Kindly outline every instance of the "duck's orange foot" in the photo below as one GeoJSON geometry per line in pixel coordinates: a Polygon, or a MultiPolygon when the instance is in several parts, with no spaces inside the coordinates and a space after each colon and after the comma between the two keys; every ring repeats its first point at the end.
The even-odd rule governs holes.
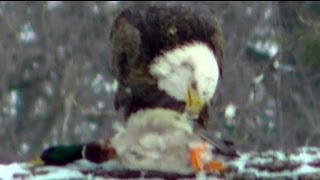
{"type": "Polygon", "coordinates": [[[193,170],[196,172],[204,171],[209,172],[222,172],[226,169],[225,168],[222,162],[212,160],[211,151],[207,143],[203,142],[196,145],[190,147],[189,158],[190,163],[193,170]]]}
{"type": "Polygon", "coordinates": [[[211,161],[204,164],[204,170],[210,172],[221,172],[221,173],[225,171],[225,168],[222,162],[218,161],[211,161]]]}

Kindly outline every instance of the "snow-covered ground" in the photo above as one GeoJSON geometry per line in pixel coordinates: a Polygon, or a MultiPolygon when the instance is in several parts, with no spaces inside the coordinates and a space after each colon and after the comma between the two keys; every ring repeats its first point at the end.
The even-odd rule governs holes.
{"type": "MultiPolygon", "coordinates": [[[[278,151],[254,152],[242,153],[239,158],[228,162],[228,167],[224,174],[217,175],[209,175],[218,179],[223,178],[227,179],[240,178],[244,179],[248,178],[269,179],[287,178],[292,179],[306,179],[311,178],[316,179],[320,179],[320,148],[312,147],[302,147],[304,148],[299,148],[289,153],[287,152],[278,151]]],[[[34,179],[38,180],[61,179],[106,179],[104,178],[121,179],[131,177],[135,178],[144,177],[151,177],[163,179],[172,178],[177,179],[181,177],[176,174],[170,174],[154,172],[131,171],[122,169],[114,162],[109,162],[99,165],[83,160],[81,160],[65,166],[47,166],[31,167],[30,164],[24,163],[19,163],[15,162],[7,165],[0,164],[0,179],[6,180],[9,179],[34,179]]],[[[197,175],[189,175],[184,177],[200,179],[205,179],[206,175],[202,173],[197,175]]]]}

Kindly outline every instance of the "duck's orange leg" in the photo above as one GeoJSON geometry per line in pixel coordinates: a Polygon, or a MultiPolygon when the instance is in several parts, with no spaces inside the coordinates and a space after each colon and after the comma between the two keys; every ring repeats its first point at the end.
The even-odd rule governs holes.
{"type": "Polygon", "coordinates": [[[196,146],[190,148],[189,158],[192,169],[196,172],[204,171],[213,172],[222,172],[226,169],[225,168],[222,162],[218,161],[215,161],[211,160],[203,163],[202,156],[209,151],[208,148],[207,144],[203,142],[196,146]]]}
{"type": "Polygon", "coordinates": [[[198,172],[203,170],[203,164],[201,158],[201,154],[203,154],[206,149],[206,144],[204,143],[203,143],[199,144],[199,145],[195,147],[191,147],[189,155],[189,158],[191,166],[192,167],[194,171],[198,172]]]}
{"type": "Polygon", "coordinates": [[[212,171],[224,172],[225,168],[222,162],[218,161],[211,161],[205,164],[204,165],[204,169],[205,171],[214,172],[212,171]]]}

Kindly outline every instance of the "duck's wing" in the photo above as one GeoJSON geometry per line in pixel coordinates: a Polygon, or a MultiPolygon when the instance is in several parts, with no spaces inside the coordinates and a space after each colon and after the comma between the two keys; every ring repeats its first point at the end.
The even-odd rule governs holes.
{"type": "Polygon", "coordinates": [[[202,139],[213,146],[214,148],[212,149],[213,153],[218,154],[231,158],[235,158],[239,156],[235,148],[235,146],[233,142],[229,140],[221,140],[215,137],[211,136],[210,136],[208,132],[204,130],[198,130],[197,129],[196,134],[199,135],[201,139],[202,139]]]}

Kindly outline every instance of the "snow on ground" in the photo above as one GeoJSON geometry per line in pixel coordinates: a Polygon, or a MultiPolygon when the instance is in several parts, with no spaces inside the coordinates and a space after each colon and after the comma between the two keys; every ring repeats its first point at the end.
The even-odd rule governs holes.
{"type": "MultiPolygon", "coordinates": [[[[229,179],[246,179],[250,178],[267,179],[277,179],[281,178],[294,179],[306,179],[311,178],[316,179],[320,179],[320,148],[308,147],[299,148],[292,152],[274,151],[241,153],[239,158],[232,160],[228,162],[228,170],[222,176],[218,175],[218,179],[222,178],[229,179]]],[[[120,179],[132,177],[137,179],[142,178],[149,178],[165,179],[169,178],[174,179],[178,179],[181,177],[176,174],[172,175],[164,173],[150,172],[124,170],[115,162],[109,162],[102,164],[91,163],[85,160],[81,160],[65,166],[43,166],[30,168],[30,164],[22,163],[0,164],[0,179],[2,180],[12,179],[16,180],[25,179],[48,180],[55,179],[103,179],[105,178],[120,179]]],[[[205,179],[208,178],[205,174],[199,174],[196,176],[190,176],[189,178],[205,179]]]]}
{"type": "Polygon", "coordinates": [[[13,179],[28,179],[39,180],[60,179],[71,178],[80,179],[87,178],[88,174],[87,176],[83,174],[79,171],[78,170],[68,169],[63,167],[59,167],[47,166],[35,169],[33,173],[32,170],[27,168],[26,164],[22,163],[11,163],[13,164],[4,165],[0,165],[0,179],[6,180],[13,179]]]}

